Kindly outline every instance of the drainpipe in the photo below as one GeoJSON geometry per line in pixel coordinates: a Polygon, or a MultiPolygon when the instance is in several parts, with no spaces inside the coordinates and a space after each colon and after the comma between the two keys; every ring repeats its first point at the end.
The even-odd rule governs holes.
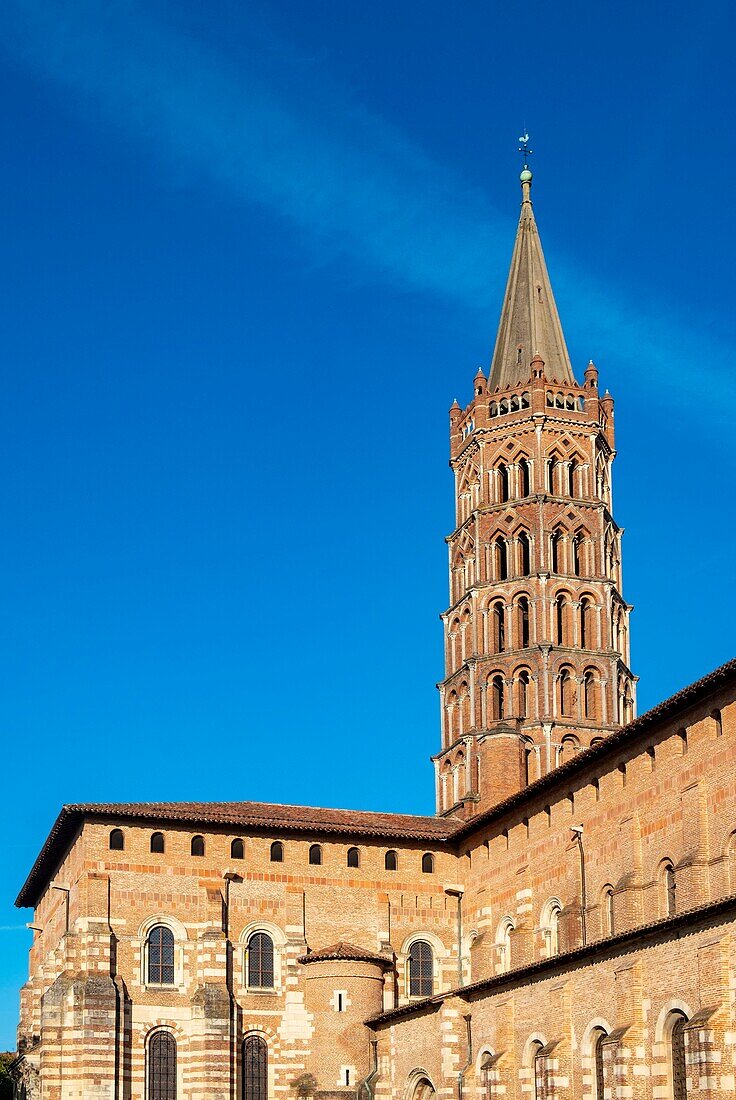
{"type": "Polygon", "coordinates": [[[371,1051],[371,1071],[365,1079],[363,1083],[368,1099],[373,1100],[374,1096],[374,1085],[378,1076],[378,1058],[377,1053],[378,1039],[373,1037],[370,1041],[371,1051]]]}
{"type": "Polygon", "coordinates": [[[458,976],[457,983],[460,988],[463,984],[462,955],[462,900],[464,892],[463,888],[459,886],[445,886],[445,895],[457,898],[457,929],[458,951],[458,960],[457,964],[458,976]]]}
{"type": "Polygon", "coordinates": [[[472,1022],[472,1015],[469,1013],[463,1017],[466,1025],[466,1061],[464,1065],[458,1072],[458,1100],[463,1100],[463,1094],[464,1078],[467,1071],[473,1064],[472,1022]]]}
{"type": "Polygon", "coordinates": [[[584,947],[587,943],[586,919],[587,901],[586,874],[585,857],[583,843],[583,835],[584,827],[581,825],[571,826],[571,831],[579,849],[580,863],[581,893],[581,926],[582,944],[584,947]]]}

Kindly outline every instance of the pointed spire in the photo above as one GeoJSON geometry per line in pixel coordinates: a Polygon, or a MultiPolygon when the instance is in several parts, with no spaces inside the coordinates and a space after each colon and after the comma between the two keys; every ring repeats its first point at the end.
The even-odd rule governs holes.
{"type": "Polygon", "coordinates": [[[525,163],[520,179],[522,190],[521,212],[488,382],[490,392],[526,382],[530,376],[530,362],[536,354],[544,360],[546,377],[561,382],[575,382],[533,212],[530,194],[532,174],[525,163]]]}

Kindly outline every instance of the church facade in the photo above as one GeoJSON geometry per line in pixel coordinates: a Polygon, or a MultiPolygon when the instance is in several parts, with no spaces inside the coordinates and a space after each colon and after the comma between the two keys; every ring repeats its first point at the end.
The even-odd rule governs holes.
{"type": "Polygon", "coordinates": [[[736,660],[728,663],[638,718],[621,567],[621,533],[613,515],[614,404],[591,363],[575,381],[531,205],[531,173],[524,168],[520,219],[489,377],[478,371],[469,405],[450,409],[450,463],[455,477],[456,525],[448,538],[450,601],[444,616],[445,666],[440,688],[441,734],[435,765],[436,816],[427,817],[251,803],[64,805],[16,902],[34,910],[29,979],[22,990],[15,1075],[19,1100],[428,1100],[720,1100],[736,1093],[736,660]]]}

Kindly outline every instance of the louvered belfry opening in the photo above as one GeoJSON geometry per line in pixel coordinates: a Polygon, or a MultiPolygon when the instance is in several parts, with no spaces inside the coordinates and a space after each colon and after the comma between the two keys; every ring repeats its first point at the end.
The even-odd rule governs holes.
{"type": "Polygon", "coordinates": [[[258,932],[250,937],[248,944],[248,976],[247,983],[250,988],[271,989],[274,985],[274,957],[273,942],[267,934],[262,932],[258,932]]]}
{"type": "Polygon", "coordinates": [[[268,1051],[266,1041],[257,1035],[249,1035],[243,1040],[242,1073],[243,1088],[242,1092],[243,1100],[267,1100],[267,1085],[268,1051]]]}
{"type": "Polygon", "coordinates": [[[177,1062],[176,1041],[170,1033],[165,1031],[156,1031],[150,1039],[148,1049],[148,1100],[176,1100],[177,1088],[177,1062]]]}

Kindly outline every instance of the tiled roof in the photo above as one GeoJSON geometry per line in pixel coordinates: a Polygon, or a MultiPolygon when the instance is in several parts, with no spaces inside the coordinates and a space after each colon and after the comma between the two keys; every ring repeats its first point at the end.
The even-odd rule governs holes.
{"type": "Polygon", "coordinates": [[[599,744],[580,752],[527,787],[458,826],[452,836],[453,841],[463,839],[479,828],[501,817],[514,808],[526,803],[537,794],[554,787],[557,783],[565,781],[598,760],[603,760],[665,720],[680,715],[689,707],[708,697],[736,676],[736,659],[732,659],[705,676],[684,688],[617,731],[606,736],[599,744]]]}
{"type": "Polygon", "coordinates": [[[299,958],[298,962],[304,964],[323,961],[335,961],[344,960],[373,962],[389,968],[393,965],[392,959],[388,956],[375,953],[344,941],[340,941],[332,945],[315,952],[311,952],[299,958]]]}
{"type": "Polygon", "coordinates": [[[261,831],[277,834],[287,832],[399,841],[420,841],[433,844],[446,841],[459,824],[459,819],[285,805],[255,802],[185,802],[181,803],[100,803],[67,805],[63,807],[16,901],[17,907],[35,906],[45,886],[63,858],[78,829],[85,820],[125,821],[130,820],[191,825],[198,829],[208,827],[226,827],[235,832],[261,831]]]}

